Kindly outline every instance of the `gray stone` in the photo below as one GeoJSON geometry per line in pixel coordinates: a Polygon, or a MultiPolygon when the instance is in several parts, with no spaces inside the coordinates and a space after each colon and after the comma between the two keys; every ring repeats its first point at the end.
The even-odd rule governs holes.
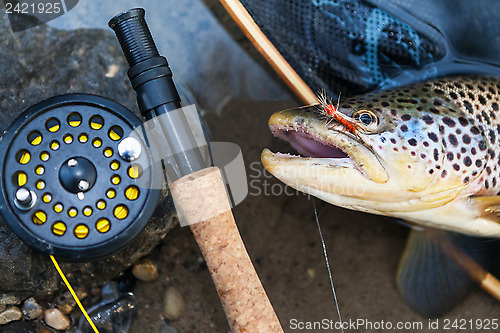
{"type": "Polygon", "coordinates": [[[171,286],[166,289],[164,296],[163,314],[167,319],[171,320],[175,320],[179,319],[186,309],[186,305],[183,297],[179,290],[175,287],[171,286]]]}
{"type": "Polygon", "coordinates": [[[7,307],[8,308],[1,313],[0,314],[0,324],[5,324],[14,321],[20,320],[22,317],[22,313],[17,306],[11,305],[7,307]]]}
{"type": "Polygon", "coordinates": [[[37,303],[35,299],[32,297],[23,302],[22,311],[24,315],[27,319],[35,319],[39,317],[43,313],[43,309],[41,305],[37,303]]]}
{"type": "Polygon", "coordinates": [[[166,324],[164,325],[162,325],[159,330],[159,333],[178,333],[178,330],[174,327],[170,325],[166,324]]]}
{"type": "Polygon", "coordinates": [[[101,297],[103,302],[111,302],[117,300],[120,296],[120,292],[119,287],[117,282],[113,281],[111,281],[103,286],[101,290],[101,297]]]}
{"type": "MultiPolygon", "coordinates": [[[[136,112],[137,108],[134,94],[126,76],[127,66],[116,39],[111,31],[82,29],[73,31],[61,31],[44,25],[14,34],[10,29],[7,17],[3,13],[0,17],[0,115],[0,133],[2,133],[19,114],[31,105],[58,94],[77,92],[96,94],[112,99],[136,112]]],[[[0,293],[11,293],[21,299],[33,296],[39,301],[48,300],[61,288],[65,289],[49,258],[34,251],[24,243],[2,222],[0,228],[0,293]]],[[[61,263],[61,267],[72,284],[89,289],[111,279],[150,252],[176,223],[173,213],[173,204],[169,196],[160,202],[151,220],[143,231],[131,244],[109,258],[90,263],[61,263]]]]}
{"type": "MultiPolygon", "coordinates": [[[[136,304],[135,297],[130,293],[123,296],[119,299],[113,302],[104,302],[87,310],[89,315],[100,333],[113,333],[117,332],[126,333],[128,332],[135,315],[136,309],[136,304]]],[[[81,316],[79,324],[79,332],[84,333],[94,333],[94,331],[83,316],[81,316]]]]}
{"type": "Polygon", "coordinates": [[[69,327],[71,322],[69,318],[65,315],[58,309],[54,308],[49,309],[45,310],[44,315],[44,320],[47,325],[58,330],[63,330],[69,327]]]}
{"type": "Polygon", "coordinates": [[[4,295],[0,296],[0,305],[17,305],[21,303],[21,299],[18,297],[14,295],[10,294],[2,294],[4,295]]]}

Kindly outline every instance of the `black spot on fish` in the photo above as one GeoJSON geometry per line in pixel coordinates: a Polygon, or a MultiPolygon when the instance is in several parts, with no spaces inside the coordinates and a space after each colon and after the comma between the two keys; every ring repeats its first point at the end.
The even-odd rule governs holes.
{"type": "Polygon", "coordinates": [[[434,100],[433,104],[436,106],[441,106],[443,104],[442,100],[438,99],[434,100]]]}
{"type": "Polygon", "coordinates": [[[455,171],[459,171],[460,170],[460,166],[457,164],[453,164],[453,168],[455,171]]]}
{"type": "Polygon", "coordinates": [[[471,153],[474,155],[476,155],[476,148],[474,147],[471,148],[471,153]]]}
{"type": "Polygon", "coordinates": [[[384,143],[386,142],[386,138],[385,137],[381,137],[380,140],[383,144],[384,143]]]}
{"type": "Polygon", "coordinates": [[[402,132],[407,132],[408,131],[408,127],[405,125],[401,125],[401,127],[400,128],[402,132]]]}
{"type": "Polygon", "coordinates": [[[446,154],[448,160],[451,161],[453,160],[454,156],[455,155],[451,152],[448,152],[447,155],[446,154]]]}
{"type": "Polygon", "coordinates": [[[429,139],[430,139],[434,142],[438,142],[438,138],[436,134],[433,132],[429,132],[428,135],[429,139]]]}
{"type": "Polygon", "coordinates": [[[440,95],[444,95],[444,91],[440,89],[434,89],[434,91],[435,93],[440,95]]]}
{"type": "Polygon", "coordinates": [[[472,174],[472,176],[475,176],[479,173],[477,171],[473,171],[472,174]]]}
{"type": "Polygon", "coordinates": [[[397,115],[397,111],[394,109],[391,110],[391,115],[394,117],[398,116],[397,115]]]}
{"type": "Polygon", "coordinates": [[[468,156],[466,156],[463,161],[465,166],[468,167],[470,167],[472,165],[472,161],[470,157],[468,156]]]}
{"type": "Polygon", "coordinates": [[[396,140],[393,138],[391,138],[390,141],[392,144],[396,144],[396,140]]]}
{"type": "Polygon", "coordinates": [[[460,128],[457,128],[455,132],[456,132],[456,134],[460,135],[462,132],[460,128]]]}
{"type": "Polygon", "coordinates": [[[454,120],[449,117],[443,117],[442,119],[443,123],[447,125],[449,127],[454,127],[456,123],[455,122],[454,120]]]}
{"type": "Polygon", "coordinates": [[[469,113],[473,114],[473,108],[471,104],[467,101],[464,101],[463,104],[465,108],[466,108],[469,113]]]}
{"type": "Polygon", "coordinates": [[[495,132],[492,130],[490,130],[489,133],[490,138],[490,142],[493,144],[495,142],[496,138],[495,132]]]}
{"type": "Polygon", "coordinates": [[[405,121],[409,121],[411,119],[411,115],[407,114],[403,114],[401,117],[402,120],[405,121]]]}
{"type": "Polygon", "coordinates": [[[431,168],[429,171],[429,174],[433,174],[434,172],[433,168],[432,170],[431,168]]]}
{"type": "Polygon", "coordinates": [[[466,148],[464,147],[462,147],[461,150],[462,153],[466,153],[466,148]]]}
{"type": "Polygon", "coordinates": [[[415,151],[411,151],[411,155],[414,156],[416,155],[416,152],[415,151]]]}
{"type": "Polygon", "coordinates": [[[427,158],[426,157],[426,154],[423,153],[419,156],[423,159],[427,158]]]}
{"type": "Polygon", "coordinates": [[[454,92],[450,92],[449,95],[451,98],[456,100],[458,97],[456,93],[454,92]]]}
{"type": "Polygon", "coordinates": [[[495,102],[492,104],[492,108],[494,111],[498,111],[499,109],[499,104],[495,102]]]}
{"type": "Polygon", "coordinates": [[[445,170],[444,169],[441,173],[441,178],[445,178],[447,174],[447,171],[445,170]]]}
{"type": "Polygon", "coordinates": [[[486,105],[487,102],[484,96],[483,95],[479,95],[478,98],[479,102],[483,105],[486,105]]]}
{"type": "Polygon", "coordinates": [[[469,181],[469,177],[465,177],[463,181],[464,183],[468,183],[469,181]]]}
{"type": "Polygon", "coordinates": [[[437,109],[432,107],[428,109],[430,110],[429,111],[437,115],[441,114],[439,113],[441,112],[437,109]]]}
{"type": "Polygon", "coordinates": [[[440,125],[439,126],[439,130],[440,134],[444,134],[445,133],[445,129],[444,126],[440,125]]]}
{"type": "Polygon", "coordinates": [[[486,168],[486,171],[489,176],[490,174],[491,176],[491,169],[488,165],[486,168]]]}
{"type": "Polygon", "coordinates": [[[432,117],[430,115],[426,114],[422,117],[422,120],[428,125],[430,125],[434,123],[434,121],[432,117]]]}
{"type": "Polygon", "coordinates": [[[489,125],[491,123],[490,118],[486,112],[484,111],[482,111],[481,113],[483,117],[483,118],[487,123],[489,125]]]}
{"type": "Polygon", "coordinates": [[[485,180],[485,188],[488,189],[489,188],[489,184],[488,180],[485,180]]]}
{"type": "Polygon", "coordinates": [[[480,133],[479,129],[475,126],[472,126],[470,130],[472,134],[476,135],[480,134],[480,133]]]}
{"type": "Polygon", "coordinates": [[[385,101],[384,101],[380,104],[384,107],[387,107],[391,104],[389,103],[385,101]]]}
{"type": "Polygon", "coordinates": [[[433,156],[435,161],[438,161],[439,157],[439,153],[437,149],[435,148],[433,151],[433,156]]]}
{"type": "Polygon", "coordinates": [[[458,142],[456,136],[454,134],[450,134],[448,137],[448,140],[450,144],[454,147],[457,147],[458,146],[458,142]]]}
{"type": "Polygon", "coordinates": [[[428,147],[429,145],[430,144],[426,141],[423,141],[423,143],[424,147],[428,147]]]}
{"type": "Polygon", "coordinates": [[[495,187],[497,183],[496,177],[495,176],[492,180],[492,186],[495,187]]]}
{"type": "Polygon", "coordinates": [[[416,146],[417,144],[417,143],[416,139],[412,138],[413,139],[409,139],[408,142],[411,146],[416,146]]]}
{"type": "Polygon", "coordinates": [[[468,94],[469,99],[473,101],[475,100],[475,98],[474,93],[473,95],[470,91],[468,94]]]}
{"type": "Polygon", "coordinates": [[[464,134],[462,137],[462,139],[463,143],[468,144],[470,144],[471,140],[470,136],[468,134],[464,134]]]}
{"type": "Polygon", "coordinates": [[[486,142],[483,140],[482,139],[479,143],[479,149],[482,151],[486,150],[487,146],[486,142]]]}
{"type": "Polygon", "coordinates": [[[488,151],[489,156],[490,154],[491,159],[494,159],[496,154],[495,155],[495,151],[493,149],[489,148],[488,151]]]}
{"type": "Polygon", "coordinates": [[[458,118],[459,121],[462,126],[467,126],[468,124],[468,120],[464,117],[462,116],[458,118]]]}
{"type": "Polygon", "coordinates": [[[475,162],[476,167],[478,167],[478,168],[482,166],[482,161],[479,159],[478,158],[475,162]]]}

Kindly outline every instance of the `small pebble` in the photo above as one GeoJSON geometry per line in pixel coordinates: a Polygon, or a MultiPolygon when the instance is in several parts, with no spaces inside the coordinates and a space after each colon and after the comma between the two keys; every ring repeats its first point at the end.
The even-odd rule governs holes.
{"type": "Polygon", "coordinates": [[[27,299],[24,303],[22,307],[22,311],[24,315],[27,319],[35,319],[42,315],[43,311],[42,306],[37,303],[35,299],[32,297],[27,299]]]}
{"type": "Polygon", "coordinates": [[[132,269],[132,274],[139,280],[147,282],[155,280],[159,277],[158,268],[154,261],[147,257],[143,257],[137,261],[134,265],[132,269]]]}
{"type": "Polygon", "coordinates": [[[163,315],[170,320],[175,320],[181,317],[185,310],[186,306],[184,299],[182,295],[178,289],[172,286],[165,290],[164,298],[163,315]]]}
{"type": "Polygon", "coordinates": [[[51,327],[59,330],[63,330],[69,327],[70,323],[70,321],[68,317],[62,313],[59,309],[53,308],[45,310],[44,315],[44,319],[46,324],[51,327]]]}
{"type": "Polygon", "coordinates": [[[39,328],[37,331],[37,333],[53,333],[53,331],[45,327],[41,327],[43,328],[39,328]]]}
{"type": "Polygon", "coordinates": [[[113,281],[112,281],[102,287],[101,292],[102,301],[105,302],[109,302],[116,301],[120,296],[119,286],[117,282],[113,281]]]}
{"type": "Polygon", "coordinates": [[[178,333],[178,330],[174,327],[170,325],[166,325],[162,327],[161,327],[159,331],[159,333],[178,333]]]}
{"type": "Polygon", "coordinates": [[[19,297],[12,295],[6,294],[2,294],[4,295],[0,296],[0,304],[7,305],[17,305],[21,303],[21,299],[19,297]]]}
{"type": "Polygon", "coordinates": [[[0,314],[0,324],[4,324],[8,323],[12,321],[20,320],[22,316],[22,314],[21,310],[17,307],[13,305],[6,307],[8,308],[1,313],[0,314]]]}

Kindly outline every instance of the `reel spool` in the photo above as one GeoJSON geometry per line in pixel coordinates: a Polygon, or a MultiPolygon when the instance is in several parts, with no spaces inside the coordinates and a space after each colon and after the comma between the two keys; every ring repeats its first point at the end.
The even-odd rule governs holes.
{"type": "Polygon", "coordinates": [[[151,148],[143,137],[129,136],[134,129],[142,124],[139,118],[120,104],[99,96],[83,94],[70,94],[54,97],[30,107],[9,127],[0,142],[0,150],[3,154],[0,165],[1,184],[0,213],[7,225],[26,243],[42,253],[73,261],[87,261],[105,257],[125,246],[143,229],[154,211],[159,198],[160,190],[154,190],[162,179],[157,166],[153,164],[151,148]]]}

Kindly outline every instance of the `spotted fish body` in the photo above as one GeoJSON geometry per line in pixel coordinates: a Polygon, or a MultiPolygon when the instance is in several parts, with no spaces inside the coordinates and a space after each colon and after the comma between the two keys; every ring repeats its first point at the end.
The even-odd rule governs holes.
{"type": "Polygon", "coordinates": [[[350,133],[339,123],[326,121],[310,108],[283,111],[272,116],[269,123],[275,135],[291,142],[303,157],[264,151],[262,157],[263,165],[274,175],[289,185],[336,205],[372,213],[398,217],[419,224],[475,235],[500,237],[500,198],[500,126],[500,79],[481,76],[462,76],[434,80],[342,100],[338,110],[355,122],[360,113],[368,112],[374,116],[374,122],[361,125],[356,133],[350,133]]]}

